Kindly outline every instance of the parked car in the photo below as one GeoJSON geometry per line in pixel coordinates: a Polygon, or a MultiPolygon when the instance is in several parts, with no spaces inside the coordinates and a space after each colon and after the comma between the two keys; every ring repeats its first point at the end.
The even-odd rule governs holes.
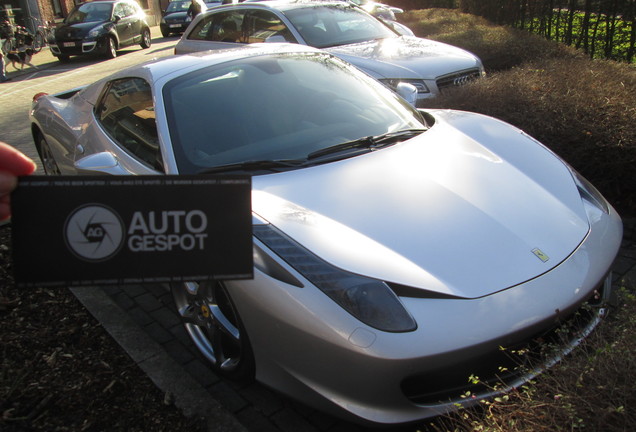
{"type": "Polygon", "coordinates": [[[163,37],[167,37],[174,33],[181,34],[191,22],[187,14],[188,9],[191,3],[191,0],[187,0],[183,1],[171,1],[164,12],[160,24],[160,30],[163,37]]]}
{"type": "Polygon", "coordinates": [[[445,88],[464,84],[483,75],[485,71],[479,58],[462,49],[431,40],[401,35],[383,22],[373,17],[355,5],[333,2],[280,1],[276,2],[265,1],[254,3],[241,3],[216,7],[196,17],[175,47],[175,54],[185,54],[198,51],[224,49],[238,43],[285,42],[297,43],[324,49],[352,64],[394,89],[401,82],[407,82],[417,87],[419,100],[433,97],[445,88]]]}
{"type": "Polygon", "coordinates": [[[254,279],[179,283],[171,286],[177,311],[196,347],[219,375],[260,381],[314,407],[355,421],[382,424],[409,422],[451,411],[521,385],[573,349],[599,322],[612,287],[610,269],[622,239],[622,223],[616,212],[592,185],[546,147],[514,127],[488,116],[449,110],[417,110],[385,86],[330,53],[296,44],[253,44],[227,50],[172,57],[125,70],[80,89],[54,95],[42,95],[34,102],[30,117],[34,140],[47,174],[201,174],[246,173],[252,175],[254,279]],[[542,353],[532,347],[551,347],[542,353]]]}
{"type": "MultiPolygon", "coordinates": [[[[317,1],[325,1],[332,2],[345,1],[351,4],[356,5],[375,17],[382,20],[386,24],[399,34],[406,36],[415,36],[412,30],[405,25],[396,20],[396,14],[403,13],[402,9],[385,4],[376,2],[369,0],[314,0],[317,1]]],[[[265,0],[244,0],[247,2],[259,2],[265,0]]],[[[226,2],[223,4],[234,3],[240,3],[237,1],[232,1],[226,2]]]]}
{"type": "Polygon", "coordinates": [[[378,18],[381,18],[385,20],[394,21],[396,20],[396,14],[403,13],[402,9],[385,4],[377,2],[370,0],[348,0],[352,3],[357,5],[372,15],[378,18]]]}
{"type": "MultiPolygon", "coordinates": [[[[191,0],[174,0],[169,3],[163,14],[160,24],[160,30],[163,37],[168,37],[172,34],[182,34],[192,21],[192,17],[188,15],[188,11],[191,4],[191,0]]],[[[213,1],[205,2],[206,9],[217,6],[222,4],[221,0],[213,1]]]]}
{"type": "Polygon", "coordinates": [[[82,3],[76,6],[56,30],[50,44],[51,53],[62,62],[67,62],[71,56],[80,55],[100,55],[109,58],[117,57],[117,50],[137,44],[144,48],[149,48],[151,44],[151,35],[144,11],[134,0],[97,0],[92,2],[82,3]]]}
{"type": "MultiPolygon", "coordinates": [[[[402,9],[385,4],[376,2],[371,0],[342,0],[360,7],[377,18],[389,21],[396,21],[396,14],[403,13],[402,9]]],[[[319,1],[337,2],[339,0],[315,0],[319,1]]],[[[263,1],[265,0],[244,0],[247,2],[263,1]]],[[[231,1],[227,3],[239,3],[239,1],[231,1]]]]}

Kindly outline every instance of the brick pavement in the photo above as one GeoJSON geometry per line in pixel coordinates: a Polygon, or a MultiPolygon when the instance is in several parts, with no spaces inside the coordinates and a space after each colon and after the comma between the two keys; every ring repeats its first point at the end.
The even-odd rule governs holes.
{"type": "Polygon", "coordinates": [[[173,360],[183,367],[200,385],[247,429],[251,431],[301,432],[336,431],[341,430],[351,431],[364,429],[333,418],[302,405],[272,391],[258,383],[241,385],[217,376],[200,358],[194,346],[182,325],[174,308],[171,293],[163,285],[104,286],[103,291],[153,340],[157,342],[173,360]]]}

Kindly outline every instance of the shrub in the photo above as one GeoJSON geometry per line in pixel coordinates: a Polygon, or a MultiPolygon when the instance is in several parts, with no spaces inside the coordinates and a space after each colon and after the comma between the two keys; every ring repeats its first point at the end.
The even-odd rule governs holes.
{"type": "MultiPolygon", "coordinates": [[[[633,409],[636,403],[636,301],[635,295],[624,291],[622,307],[594,332],[568,358],[540,376],[537,380],[495,400],[482,402],[480,407],[460,411],[434,420],[429,423],[427,430],[438,432],[482,431],[487,432],[563,432],[572,430],[614,432],[633,431],[636,424],[636,413],[633,409]]],[[[635,286],[629,285],[632,292],[635,286]]]]}
{"type": "MultiPolygon", "coordinates": [[[[520,31],[494,25],[480,18],[447,10],[424,10],[405,13],[399,18],[419,35],[463,47],[479,55],[490,72],[487,78],[454,90],[426,103],[428,108],[449,108],[478,112],[500,118],[521,128],[550,147],[594,183],[624,216],[636,216],[636,67],[609,61],[593,61],[575,50],[520,31]]],[[[484,402],[478,408],[463,410],[421,425],[420,430],[440,432],[486,431],[493,432],[545,432],[582,430],[612,432],[636,430],[636,298],[636,280],[624,278],[623,304],[566,359],[528,385],[495,400],[484,402]]],[[[627,253],[636,256],[632,247],[627,253]]]]}
{"type": "Polygon", "coordinates": [[[537,35],[509,27],[495,25],[484,19],[476,16],[448,9],[427,9],[408,11],[398,16],[398,20],[412,29],[417,36],[431,39],[461,47],[475,54],[481,58],[488,72],[504,70],[532,60],[556,58],[585,57],[582,53],[568,46],[555,42],[549,41],[537,35]]]}
{"type": "Polygon", "coordinates": [[[576,50],[522,31],[494,25],[480,18],[450,10],[433,9],[407,12],[401,19],[419,34],[468,49],[481,57],[489,74],[485,79],[447,93],[434,100],[426,102],[426,108],[449,108],[478,112],[504,120],[520,128],[548,146],[589,179],[624,216],[636,214],[636,68],[631,65],[605,60],[591,60],[576,50]]]}

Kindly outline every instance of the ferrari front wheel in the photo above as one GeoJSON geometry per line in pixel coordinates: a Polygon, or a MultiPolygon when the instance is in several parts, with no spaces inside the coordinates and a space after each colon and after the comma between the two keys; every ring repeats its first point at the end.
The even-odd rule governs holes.
{"type": "Polygon", "coordinates": [[[244,380],[252,379],[254,375],[254,358],[248,338],[236,308],[225,285],[218,281],[207,281],[203,282],[190,282],[175,284],[171,287],[177,311],[185,328],[198,351],[212,368],[219,374],[233,379],[244,380]]]}

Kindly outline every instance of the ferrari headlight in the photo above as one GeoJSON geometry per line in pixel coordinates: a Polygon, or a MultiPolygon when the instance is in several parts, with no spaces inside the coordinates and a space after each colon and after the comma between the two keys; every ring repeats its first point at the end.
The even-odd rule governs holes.
{"type": "Polygon", "coordinates": [[[406,332],[415,330],[417,326],[415,321],[392,290],[382,281],[350,273],[336,267],[322,260],[285,235],[269,225],[258,225],[253,228],[254,235],[262,242],[335,302],[352,315],[364,323],[379,330],[390,332],[406,332]]]}
{"type": "Polygon", "coordinates": [[[600,192],[586,179],[572,167],[568,166],[572,174],[581,198],[595,206],[607,214],[609,214],[609,207],[607,202],[600,192]]]}
{"type": "Polygon", "coordinates": [[[393,90],[396,91],[398,84],[402,82],[410,84],[416,87],[418,94],[430,93],[429,89],[423,80],[419,79],[381,79],[380,81],[393,90]]]}

